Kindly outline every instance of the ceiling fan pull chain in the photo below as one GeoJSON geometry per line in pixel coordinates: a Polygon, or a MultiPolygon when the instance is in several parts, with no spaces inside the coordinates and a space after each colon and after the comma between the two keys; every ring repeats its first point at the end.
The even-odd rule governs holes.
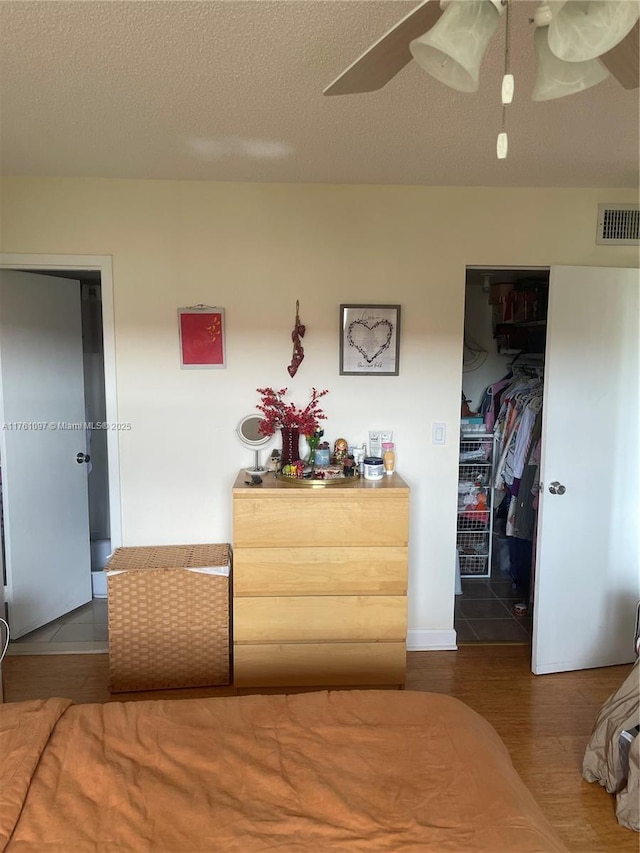
{"type": "Polygon", "coordinates": [[[502,160],[506,159],[508,151],[508,136],[506,130],[506,106],[512,102],[514,91],[514,78],[510,71],[510,20],[511,4],[512,0],[503,0],[503,4],[506,8],[505,37],[504,66],[504,72],[502,84],[501,98],[502,104],[502,116],[501,131],[498,135],[496,148],[497,158],[502,160]]]}

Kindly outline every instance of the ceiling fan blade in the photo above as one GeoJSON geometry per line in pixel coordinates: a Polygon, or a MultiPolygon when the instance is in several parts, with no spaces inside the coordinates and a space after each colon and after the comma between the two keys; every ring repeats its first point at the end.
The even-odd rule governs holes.
{"type": "Polygon", "coordinates": [[[370,92],[381,88],[395,76],[412,58],[408,45],[413,39],[422,35],[432,27],[441,15],[441,11],[438,0],[425,0],[421,4],[410,12],[353,63],[333,82],[324,90],[323,95],[337,95],[370,92]]]}
{"type": "Polygon", "coordinates": [[[625,89],[634,89],[640,87],[640,20],[635,25],[624,39],[608,52],[599,57],[610,72],[625,89]]]}

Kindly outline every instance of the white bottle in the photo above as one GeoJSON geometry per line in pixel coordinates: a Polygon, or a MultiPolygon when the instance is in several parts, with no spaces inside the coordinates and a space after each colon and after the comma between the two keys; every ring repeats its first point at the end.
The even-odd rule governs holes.
{"type": "Polygon", "coordinates": [[[375,430],[373,431],[369,431],[369,456],[374,457],[381,457],[381,435],[379,431],[375,430]]]}

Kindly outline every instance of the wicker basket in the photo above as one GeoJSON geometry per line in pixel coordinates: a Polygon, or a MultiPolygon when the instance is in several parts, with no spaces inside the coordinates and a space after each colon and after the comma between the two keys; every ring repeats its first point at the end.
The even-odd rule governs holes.
{"type": "Polygon", "coordinates": [[[230,683],[230,549],[226,544],[118,548],[107,564],[110,688],[112,692],[138,691],[171,688],[222,685],[230,683]]]}

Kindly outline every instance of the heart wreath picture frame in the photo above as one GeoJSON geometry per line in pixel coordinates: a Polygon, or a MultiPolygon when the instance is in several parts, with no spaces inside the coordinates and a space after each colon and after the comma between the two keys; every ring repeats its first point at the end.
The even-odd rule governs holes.
{"type": "Polygon", "coordinates": [[[378,375],[397,376],[399,371],[400,323],[401,305],[394,305],[341,304],[340,309],[340,375],[378,375]]]}

